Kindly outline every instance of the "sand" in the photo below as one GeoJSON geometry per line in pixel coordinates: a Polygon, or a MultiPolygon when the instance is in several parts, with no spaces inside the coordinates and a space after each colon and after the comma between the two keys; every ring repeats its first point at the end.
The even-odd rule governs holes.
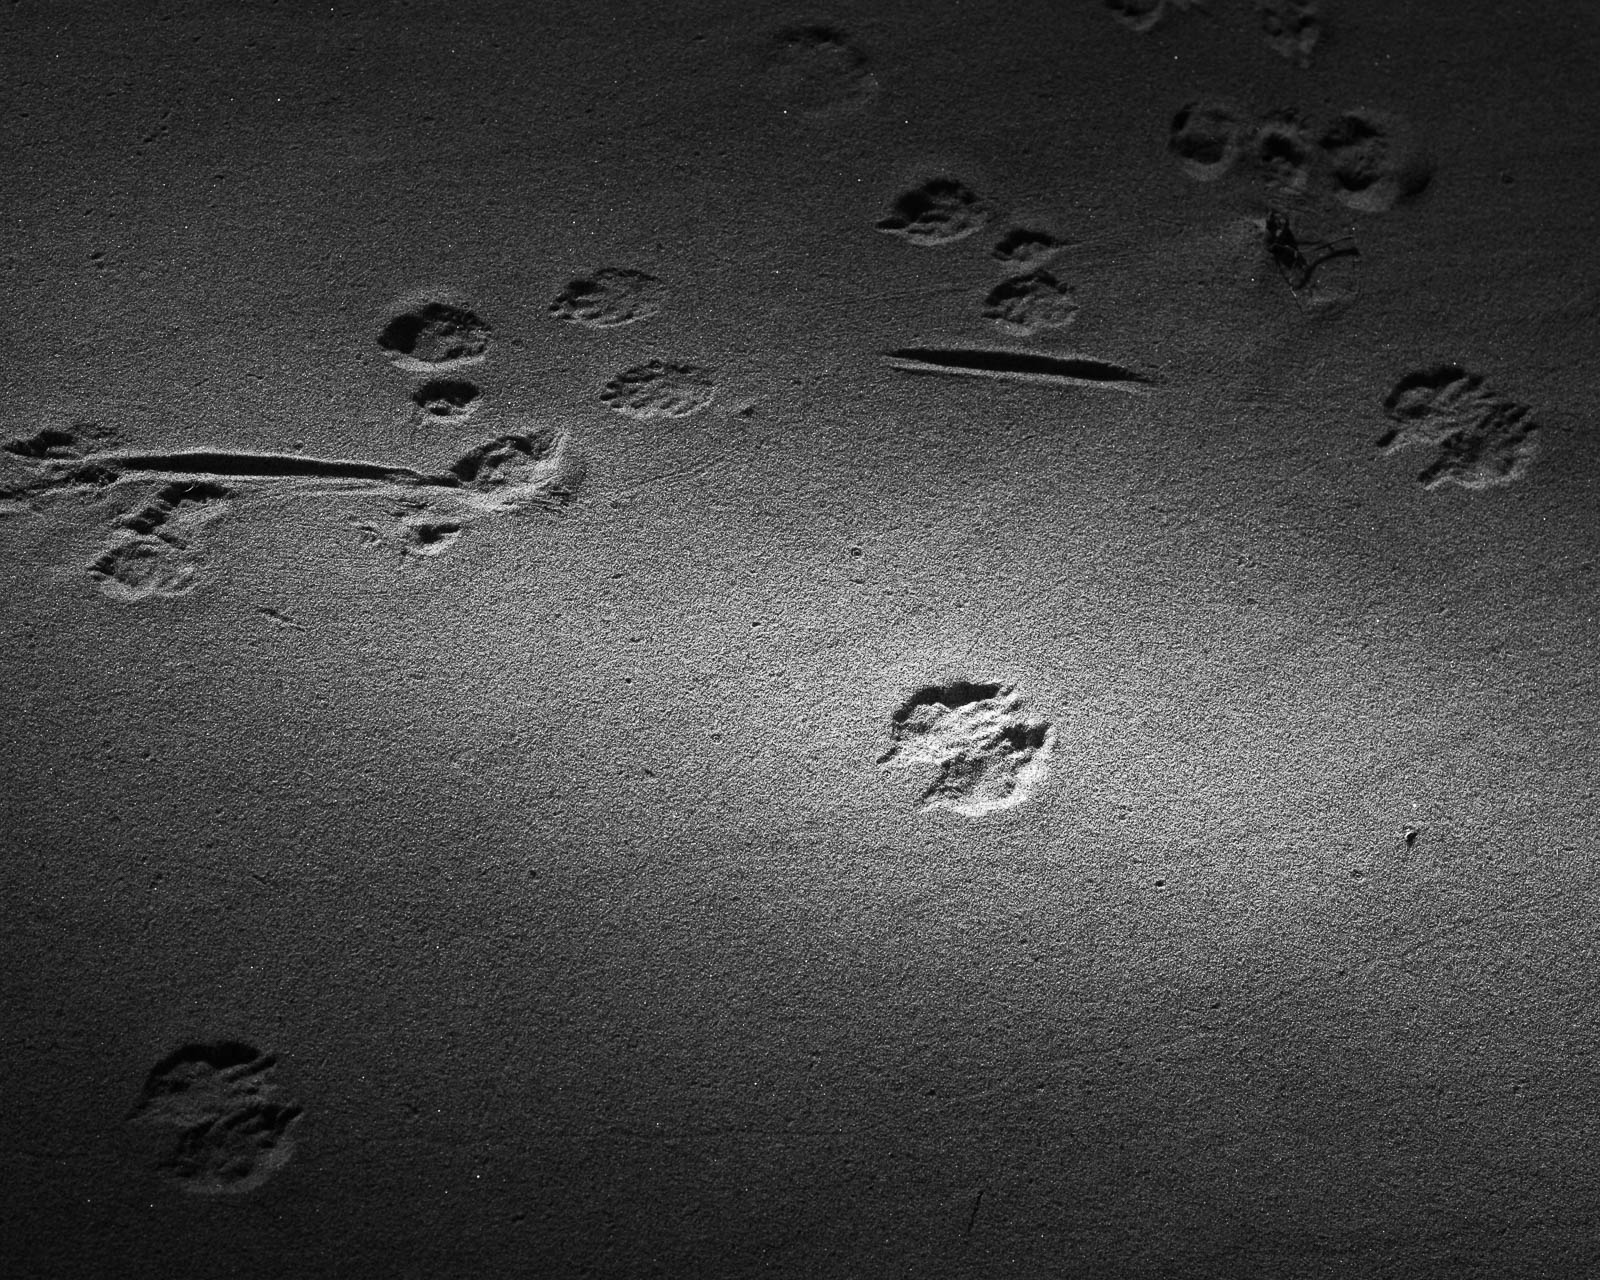
{"type": "Polygon", "coordinates": [[[1391,5],[1374,0],[770,3],[13,4],[0,13],[4,327],[0,406],[0,892],[7,907],[0,981],[0,1269],[17,1276],[1600,1277],[1600,1088],[1596,1087],[1597,665],[1600,13],[1578,4],[1391,5]]]}

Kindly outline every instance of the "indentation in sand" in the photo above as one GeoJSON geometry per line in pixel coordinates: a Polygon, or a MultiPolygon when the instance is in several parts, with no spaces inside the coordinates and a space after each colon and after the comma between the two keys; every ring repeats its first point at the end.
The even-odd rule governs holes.
{"type": "Polygon", "coordinates": [[[974,818],[1023,803],[1044,779],[1056,737],[1050,724],[1028,719],[1020,709],[1021,699],[1010,685],[960,681],[918,690],[891,716],[890,745],[878,763],[930,767],[936,772],[922,793],[923,808],[946,808],[974,818]]]}
{"type": "Polygon", "coordinates": [[[897,196],[889,213],[876,224],[878,231],[897,236],[920,246],[937,246],[955,242],[975,233],[987,225],[992,211],[990,203],[959,180],[947,175],[933,178],[897,196]]]}
{"type": "Polygon", "coordinates": [[[686,418],[707,408],[713,401],[716,391],[715,372],[708,368],[688,363],[651,359],[645,363],[622,371],[610,380],[602,391],[600,399],[609,409],[624,416],[643,421],[686,418]]]}
{"type": "Polygon", "coordinates": [[[1420,445],[1437,450],[1433,460],[1417,476],[1417,481],[1430,491],[1449,483],[1474,490],[1507,484],[1521,477],[1535,458],[1537,425],[1530,408],[1493,392],[1479,376],[1451,363],[1414,371],[1401,379],[1384,400],[1384,412],[1396,424],[1376,442],[1386,454],[1420,445]]]}
{"type": "Polygon", "coordinates": [[[638,270],[606,267],[596,270],[592,274],[569,281],[548,308],[551,315],[560,320],[594,329],[611,329],[648,319],[658,313],[665,300],[666,290],[659,278],[638,270]]]}
{"type": "Polygon", "coordinates": [[[162,1060],[150,1071],[128,1122],[157,1139],[161,1145],[154,1164],[158,1172],[184,1192],[203,1195],[236,1194],[254,1190],[283,1168],[293,1154],[302,1107],[284,1097],[271,1076],[276,1059],[243,1042],[220,1042],[186,1045],[162,1060]]]}

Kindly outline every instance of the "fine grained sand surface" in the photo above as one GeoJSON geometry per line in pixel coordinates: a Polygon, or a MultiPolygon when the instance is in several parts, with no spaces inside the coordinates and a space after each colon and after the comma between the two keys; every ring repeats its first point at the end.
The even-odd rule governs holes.
{"type": "Polygon", "coordinates": [[[126,4],[11,2],[1,14],[0,625],[3,629],[1,1253],[15,1276],[1600,1276],[1597,942],[1596,352],[1600,347],[1600,15],[1579,4],[934,3],[126,4]]]}

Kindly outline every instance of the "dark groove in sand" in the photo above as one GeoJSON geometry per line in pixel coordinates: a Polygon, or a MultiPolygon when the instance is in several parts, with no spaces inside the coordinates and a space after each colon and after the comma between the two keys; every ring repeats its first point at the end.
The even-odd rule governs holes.
{"type": "Polygon", "coordinates": [[[189,450],[169,453],[97,455],[88,460],[122,471],[144,471],[186,475],[367,480],[388,483],[451,487],[460,487],[461,479],[451,474],[428,474],[408,468],[350,460],[289,455],[207,450],[189,450]]]}
{"type": "Polygon", "coordinates": [[[1056,356],[1016,350],[969,348],[906,348],[884,353],[884,358],[890,366],[903,372],[999,378],[1048,384],[1090,387],[1133,392],[1146,392],[1153,380],[1133,370],[1105,361],[1079,356],[1056,356]]]}

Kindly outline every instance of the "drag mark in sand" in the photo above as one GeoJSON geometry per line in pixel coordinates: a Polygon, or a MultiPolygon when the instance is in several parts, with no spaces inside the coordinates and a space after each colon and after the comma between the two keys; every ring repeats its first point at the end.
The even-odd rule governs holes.
{"type": "Polygon", "coordinates": [[[152,495],[113,521],[110,539],[86,569],[108,597],[125,603],[187,595],[198,585],[204,558],[200,532],[251,485],[284,484],[294,491],[322,496],[332,493],[369,493],[398,501],[396,539],[405,555],[435,557],[454,544],[472,517],[558,509],[573,501],[586,473],[583,457],[562,430],[541,426],[527,432],[501,435],[469,451],[443,471],[433,472],[361,460],[213,449],[148,452],[118,451],[86,455],[69,452],[72,441],[47,440],[38,450],[16,453],[30,461],[29,476],[0,490],[0,497],[34,511],[53,498],[99,498],[101,494],[160,481],[152,495]]]}
{"type": "Polygon", "coordinates": [[[258,1187],[285,1165],[295,1149],[295,1132],[303,1110],[298,1104],[283,1099],[271,1076],[275,1058],[239,1041],[186,1045],[159,1062],[149,1073],[128,1121],[136,1129],[155,1138],[160,1145],[154,1160],[156,1170],[183,1192],[205,1195],[245,1193],[258,1187]]]}
{"type": "Polygon", "coordinates": [[[905,348],[884,353],[883,359],[893,368],[910,373],[981,377],[1032,382],[1041,384],[1086,387],[1141,393],[1153,386],[1153,379],[1134,370],[1109,362],[1082,356],[1059,356],[1005,349],[963,348],[905,348]]]}
{"type": "Polygon", "coordinates": [[[922,792],[923,808],[945,807],[970,818],[1022,804],[1044,778],[1055,741],[1054,729],[1046,722],[1029,720],[1020,709],[1021,699],[1010,685],[958,681],[940,686],[928,686],[914,693],[891,717],[890,746],[877,763],[931,766],[938,771],[922,792]]]}
{"type": "Polygon", "coordinates": [[[1416,445],[1433,446],[1437,451],[1435,459],[1416,476],[1418,483],[1430,491],[1449,483],[1474,490],[1508,484],[1524,475],[1537,451],[1533,435],[1539,429],[1530,408],[1491,391],[1479,376],[1451,363],[1412,372],[1401,379],[1384,400],[1384,412],[1396,424],[1376,442],[1385,455],[1416,445]]]}
{"type": "MultiPolygon", "coordinates": [[[[358,460],[244,451],[197,449],[155,453],[115,452],[93,455],[49,466],[29,482],[7,487],[4,495],[15,498],[90,487],[105,487],[145,474],[253,481],[344,481],[358,488],[453,490],[482,509],[499,512],[570,502],[582,477],[582,464],[563,432],[543,427],[532,432],[502,435],[470,451],[443,472],[425,472],[406,467],[358,460]]],[[[189,482],[163,490],[183,502],[221,496],[230,491],[189,482]]],[[[135,517],[126,517],[118,523],[146,532],[127,522],[135,517]]]]}

